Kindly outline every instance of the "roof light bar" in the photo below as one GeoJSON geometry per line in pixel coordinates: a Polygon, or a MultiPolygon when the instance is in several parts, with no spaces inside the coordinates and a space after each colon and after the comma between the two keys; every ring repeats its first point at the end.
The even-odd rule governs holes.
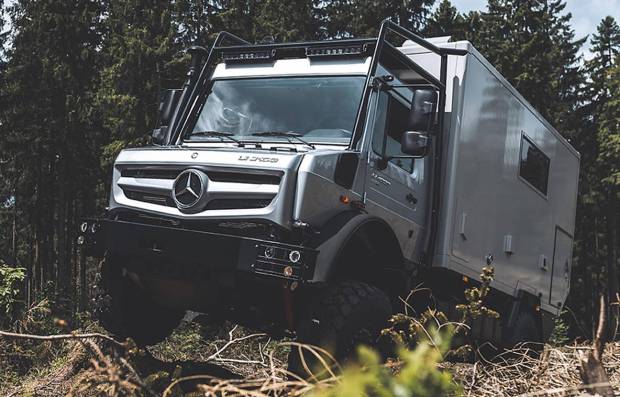
{"type": "Polygon", "coordinates": [[[310,58],[314,57],[335,56],[350,56],[361,55],[367,51],[367,45],[366,44],[362,45],[345,46],[335,47],[306,47],[306,56],[310,58]]]}
{"type": "Polygon", "coordinates": [[[270,50],[265,50],[242,52],[233,52],[223,53],[222,56],[223,61],[227,63],[244,62],[248,62],[256,61],[260,62],[272,59],[275,57],[276,49],[270,50]]]}

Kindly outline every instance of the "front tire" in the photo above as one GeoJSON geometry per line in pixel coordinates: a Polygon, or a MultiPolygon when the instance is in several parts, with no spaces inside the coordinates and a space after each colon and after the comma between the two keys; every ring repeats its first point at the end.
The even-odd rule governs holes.
{"type": "Polygon", "coordinates": [[[95,299],[95,316],[103,327],[116,337],[121,339],[132,338],[139,347],[153,345],[165,339],[177,327],[186,312],[164,307],[156,303],[137,285],[127,276],[122,273],[121,266],[117,266],[110,258],[106,258],[102,263],[97,282],[97,291],[95,299]]]}
{"type": "MultiPolygon", "coordinates": [[[[301,310],[300,319],[297,326],[297,332],[298,342],[317,346],[328,351],[337,361],[341,363],[353,357],[357,346],[361,344],[372,346],[376,345],[380,332],[385,327],[392,312],[390,300],[383,291],[366,283],[355,281],[345,281],[319,290],[316,295],[308,299],[305,307],[301,310]]],[[[299,349],[293,346],[289,355],[289,371],[303,377],[311,376],[303,365],[299,349]]],[[[311,371],[322,372],[319,361],[308,350],[302,349],[303,359],[311,371]]]]}

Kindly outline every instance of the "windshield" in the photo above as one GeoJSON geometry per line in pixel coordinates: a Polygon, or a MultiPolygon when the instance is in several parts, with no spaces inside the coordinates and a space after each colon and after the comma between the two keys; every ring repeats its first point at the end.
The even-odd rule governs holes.
{"type": "Polygon", "coordinates": [[[234,139],[246,141],[270,141],[299,142],[284,134],[296,135],[311,143],[348,143],[351,138],[365,80],[363,76],[335,76],[329,77],[250,78],[246,79],[215,80],[210,92],[199,113],[193,131],[185,138],[194,141],[203,141],[224,140],[222,135],[228,135],[234,139]]]}

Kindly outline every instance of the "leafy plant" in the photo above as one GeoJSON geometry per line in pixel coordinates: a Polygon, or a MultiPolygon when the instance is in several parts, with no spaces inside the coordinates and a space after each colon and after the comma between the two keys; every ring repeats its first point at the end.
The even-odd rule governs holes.
{"type": "Polygon", "coordinates": [[[3,314],[5,319],[10,320],[14,319],[14,314],[16,310],[16,305],[18,302],[18,297],[20,290],[19,285],[25,278],[25,269],[17,267],[10,267],[0,260],[0,310],[3,314]]]}
{"type": "Polygon", "coordinates": [[[399,349],[398,356],[401,365],[396,374],[383,364],[379,354],[373,350],[363,346],[358,349],[358,360],[356,364],[351,364],[345,368],[339,382],[334,386],[327,389],[318,388],[309,395],[313,397],[357,397],[366,395],[384,397],[424,397],[454,395],[459,395],[460,389],[453,381],[450,373],[442,371],[437,366],[442,360],[445,353],[449,350],[451,329],[445,328],[442,332],[434,329],[428,331],[433,344],[426,342],[418,344],[414,350],[409,350],[403,347],[399,349]]]}
{"type": "Polygon", "coordinates": [[[461,346],[455,350],[446,350],[447,355],[465,356],[471,352],[471,342],[468,337],[469,326],[476,318],[485,317],[499,319],[499,314],[485,305],[485,300],[490,291],[490,285],[494,278],[494,269],[492,265],[493,257],[488,255],[480,277],[481,282],[479,286],[474,286],[464,290],[465,303],[457,305],[456,310],[461,314],[458,322],[451,322],[445,313],[430,307],[416,317],[411,316],[407,313],[400,313],[392,316],[390,320],[390,327],[382,331],[382,336],[387,337],[397,346],[407,346],[412,348],[421,342],[429,342],[433,345],[438,345],[439,341],[433,339],[434,334],[427,331],[434,328],[440,330],[447,325],[452,336],[465,341],[465,343],[457,343],[461,346]]]}
{"type": "Polygon", "coordinates": [[[549,343],[555,346],[560,346],[564,345],[569,342],[570,339],[568,335],[569,327],[564,317],[567,312],[566,310],[563,310],[561,314],[555,318],[554,327],[549,339],[549,343]]]}

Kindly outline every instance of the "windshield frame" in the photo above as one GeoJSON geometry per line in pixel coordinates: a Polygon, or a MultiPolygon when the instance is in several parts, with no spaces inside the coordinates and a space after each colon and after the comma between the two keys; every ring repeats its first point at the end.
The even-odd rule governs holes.
{"type": "MultiPolygon", "coordinates": [[[[252,75],[236,77],[218,77],[210,79],[201,91],[192,105],[191,110],[185,122],[177,143],[179,145],[189,144],[193,145],[200,144],[231,144],[216,137],[192,140],[188,139],[198,120],[202,111],[204,103],[212,92],[213,86],[217,81],[259,80],[318,78],[328,78],[341,77],[360,78],[360,97],[354,113],[356,117],[363,100],[365,79],[366,75],[362,74],[284,74],[280,75],[252,75]]],[[[233,135],[234,138],[238,140],[243,144],[269,144],[304,145],[299,141],[282,136],[267,136],[263,137],[250,135],[241,136],[233,135]]],[[[319,146],[328,146],[349,147],[353,138],[355,125],[351,125],[351,136],[345,141],[331,141],[306,139],[302,134],[301,138],[314,145],[319,146]]]]}

